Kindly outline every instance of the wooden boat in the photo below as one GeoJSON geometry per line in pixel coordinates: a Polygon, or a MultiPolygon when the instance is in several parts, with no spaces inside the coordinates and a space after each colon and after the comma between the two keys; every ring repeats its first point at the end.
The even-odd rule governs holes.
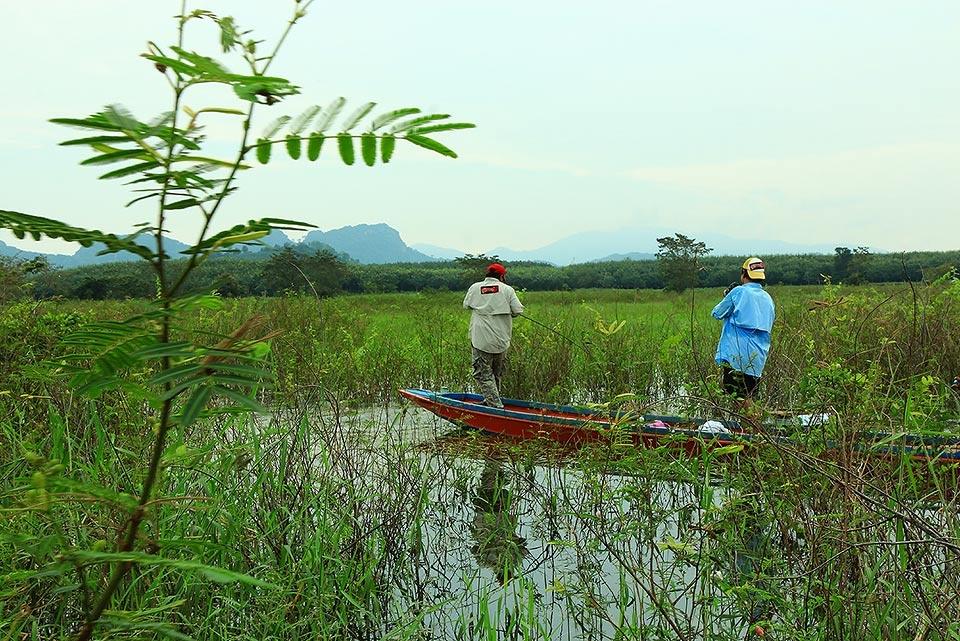
{"type": "MultiPolygon", "coordinates": [[[[749,432],[737,422],[648,414],[642,416],[612,413],[603,410],[508,399],[503,399],[503,409],[483,405],[481,395],[458,392],[438,392],[422,389],[400,389],[399,393],[417,405],[458,426],[472,428],[519,439],[543,438],[562,443],[575,445],[628,437],[634,444],[649,447],[668,445],[679,447],[692,454],[708,449],[734,445],[760,443],[788,445],[795,444],[783,429],[783,423],[772,425],[761,434],[749,432]]],[[[854,446],[858,451],[897,459],[905,455],[917,460],[934,460],[938,462],[960,462],[960,436],[942,435],[918,435],[871,432],[854,446]]]]}

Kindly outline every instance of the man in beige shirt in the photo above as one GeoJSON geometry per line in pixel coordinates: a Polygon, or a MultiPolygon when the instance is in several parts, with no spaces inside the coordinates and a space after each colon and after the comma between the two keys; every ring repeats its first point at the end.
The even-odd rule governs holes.
{"type": "Polygon", "coordinates": [[[503,408],[499,392],[501,379],[505,366],[505,357],[511,341],[513,317],[520,315],[524,309],[513,288],[505,283],[506,269],[498,262],[488,266],[485,280],[470,285],[463,302],[463,308],[471,310],[470,334],[472,349],[473,375],[479,386],[487,406],[503,408]]]}

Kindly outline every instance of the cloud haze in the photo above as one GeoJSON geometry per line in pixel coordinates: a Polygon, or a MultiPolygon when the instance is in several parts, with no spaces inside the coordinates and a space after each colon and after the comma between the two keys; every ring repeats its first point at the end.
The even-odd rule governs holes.
{"type": "MultiPolygon", "coordinates": [[[[224,211],[223,226],[256,216],[300,217],[326,229],[354,223],[384,221],[400,230],[405,240],[478,251],[501,245],[527,250],[583,230],[649,226],[816,243],[857,243],[889,250],[958,248],[960,216],[960,78],[954,69],[960,56],[960,2],[936,1],[736,0],[724,3],[598,0],[590,3],[525,0],[330,3],[318,0],[272,70],[302,86],[304,94],[275,107],[256,124],[344,94],[353,101],[376,100],[385,108],[415,104],[478,123],[478,129],[443,135],[462,157],[454,162],[401,146],[387,168],[341,167],[330,157],[317,165],[281,160],[243,175],[240,190],[224,211]]],[[[94,170],[77,166],[81,152],[55,146],[71,132],[45,122],[49,117],[88,114],[117,101],[146,118],[165,109],[163,80],[138,56],[148,39],[169,43],[178,1],[53,1],[0,3],[7,97],[0,109],[0,148],[4,172],[3,207],[118,231],[151,217],[149,208],[124,209],[125,187],[96,180],[94,170]]],[[[210,0],[202,5],[234,16],[266,38],[275,38],[287,17],[288,3],[210,0]]],[[[198,221],[180,216],[170,224],[174,234],[188,239],[198,221]]],[[[192,47],[216,53],[215,33],[198,30],[192,47]]],[[[225,128],[215,127],[211,138],[227,140],[225,128]]]]}

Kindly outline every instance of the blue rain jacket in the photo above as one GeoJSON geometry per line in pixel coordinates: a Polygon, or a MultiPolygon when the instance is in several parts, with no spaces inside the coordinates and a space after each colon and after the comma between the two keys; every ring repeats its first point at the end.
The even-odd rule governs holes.
{"type": "Polygon", "coordinates": [[[734,369],[755,377],[761,377],[766,362],[771,342],[771,331],[775,317],[775,310],[772,298],[758,283],[749,283],[733,288],[711,312],[713,317],[724,322],[715,357],[718,364],[726,364],[734,369]]]}

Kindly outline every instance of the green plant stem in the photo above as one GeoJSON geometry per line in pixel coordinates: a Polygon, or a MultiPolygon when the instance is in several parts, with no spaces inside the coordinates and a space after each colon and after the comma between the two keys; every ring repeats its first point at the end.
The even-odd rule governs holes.
{"type": "MultiPolygon", "coordinates": [[[[163,250],[163,230],[165,219],[165,207],[170,181],[170,169],[175,151],[174,137],[183,88],[178,78],[174,91],[174,101],[171,128],[171,138],[168,144],[165,164],[166,175],[159,200],[158,222],[156,234],[157,252],[155,266],[159,283],[158,293],[164,312],[161,322],[160,343],[169,343],[170,329],[171,292],[167,289],[165,273],[165,260],[163,250]]],[[[145,506],[150,499],[158,475],[160,462],[170,428],[173,400],[168,394],[163,403],[156,436],[150,461],[138,504],[130,517],[126,535],[118,548],[118,552],[127,552],[133,549],[139,529],[145,514],[145,506]]],[[[92,611],[88,613],[84,624],[77,636],[78,641],[87,641],[91,636],[95,626],[110,603],[123,578],[128,574],[132,566],[132,562],[121,562],[115,567],[110,579],[92,611]]],[[[178,45],[182,47],[185,28],[186,0],[181,0],[181,19],[178,26],[178,45]]],[[[168,371],[171,366],[170,358],[166,356],[162,359],[161,372],[168,371]]],[[[166,383],[164,387],[166,392],[170,391],[171,383],[166,383]]]]}
{"type": "MultiPolygon", "coordinates": [[[[246,118],[243,123],[243,133],[237,157],[225,182],[223,188],[217,197],[209,213],[204,212],[204,223],[196,244],[202,243],[210,227],[213,217],[229,192],[230,187],[239,169],[246,154],[249,150],[246,145],[249,134],[250,125],[255,108],[256,103],[251,103],[246,118]]],[[[169,291],[171,296],[176,296],[192,271],[206,260],[212,253],[212,251],[204,254],[192,254],[184,270],[169,291]]]]}
{"type": "Polygon", "coordinates": [[[260,75],[264,75],[272,64],[281,47],[285,41],[293,27],[305,14],[307,10],[314,0],[308,0],[305,2],[299,2],[295,3],[295,7],[294,16],[290,19],[263,67],[260,71],[260,75]]]}
{"type": "MultiPolygon", "coordinates": [[[[149,468],[138,505],[132,513],[126,535],[118,548],[118,552],[127,552],[132,550],[146,510],[145,506],[149,499],[158,474],[160,461],[170,426],[170,416],[173,400],[164,401],[161,417],[160,429],[155,440],[149,468]]],[[[109,605],[112,598],[120,583],[132,567],[133,562],[120,562],[111,576],[110,580],[77,636],[77,641],[86,641],[91,637],[94,627],[102,614],[109,605]]]]}
{"type": "MultiPolygon", "coordinates": [[[[210,227],[213,217],[226,197],[244,158],[255,147],[247,145],[251,123],[257,102],[251,102],[244,121],[242,125],[243,133],[237,156],[222,189],[216,198],[213,206],[209,212],[204,211],[204,223],[196,244],[200,244],[204,239],[210,227]]],[[[274,60],[292,28],[303,16],[313,0],[309,0],[302,5],[298,3],[293,17],[289,20],[281,36],[263,67],[259,72],[253,67],[253,71],[259,75],[264,75],[274,60]]],[[[192,254],[186,267],[170,290],[170,296],[176,296],[192,271],[206,260],[213,252],[202,254],[192,254]]]]}
{"type": "MultiPolygon", "coordinates": [[[[192,255],[184,271],[171,287],[167,287],[163,246],[163,235],[165,219],[165,207],[170,185],[170,169],[175,151],[172,135],[175,131],[184,87],[178,77],[174,90],[173,120],[171,124],[171,135],[164,164],[166,175],[160,196],[157,230],[155,235],[157,247],[157,258],[154,264],[159,283],[158,297],[164,310],[160,332],[160,343],[169,343],[171,301],[200,260],[197,254],[192,255]]],[[[130,518],[126,535],[118,548],[118,552],[127,552],[132,550],[158,475],[160,464],[168,433],[172,426],[171,417],[174,399],[168,395],[172,384],[167,383],[163,386],[167,394],[162,406],[160,419],[147,474],[138,503],[130,518]]],[[[110,603],[123,578],[128,574],[133,562],[122,562],[117,565],[107,585],[77,636],[78,641],[88,641],[97,622],[110,603]]],[[[208,231],[213,218],[226,196],[248,150],[246,143],[256,102],[251,104],[243,124],[243,134],[236,160],[210,212],[204,211],[204,222],[198,243],[202,242],[208,231]]],[[[266,72],[293,26],[303,15],[308,2],[303,7],[299,6],[260,73],[266,72]]],[[[186,12],[186,0],[181,0],[181,17],[178,29],[178,46],[182,47],[186,12]]],[[[161,372],[169,371],[171,365],[170,358],[166,356],[162,359],[161,372]]]]}

